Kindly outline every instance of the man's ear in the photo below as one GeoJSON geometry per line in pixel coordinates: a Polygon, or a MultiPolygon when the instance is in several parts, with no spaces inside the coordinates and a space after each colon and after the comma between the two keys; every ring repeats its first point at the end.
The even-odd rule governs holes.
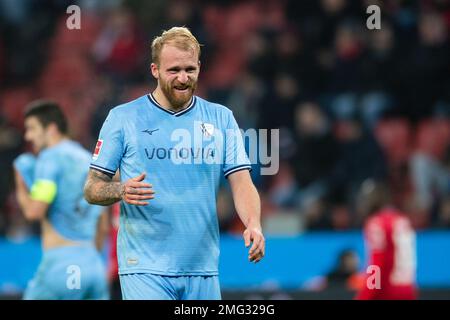
{"type": "Polygon", "coordinates": [[[155,79],[159,79],[159,71],[158,67],[155,63],[151,63],[150,69],[152,74],[155,79]]]}
{"type": "Polygon", "coordinates": [[[59,130],[58,131],[58,127],[55,122],[54,124],[53,122],[51,123],[49,123],[47,127],[45,129],[47,133],[52,135],[58,132],[59,130]]]}

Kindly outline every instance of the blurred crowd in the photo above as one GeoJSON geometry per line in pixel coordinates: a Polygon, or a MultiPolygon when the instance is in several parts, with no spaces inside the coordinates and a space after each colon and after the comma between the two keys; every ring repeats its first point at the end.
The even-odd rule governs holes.
{"type": "MultiPolygon", "coordinates": [[[[37,231],[26,223],[18,210],[13,193],[12,160],[26,147],[22,139],[24,106],[33,99],[44,97],[60,102],[70,120],[73,137],[92,150],[102,123],[111,107],[150,92],[156,85],[149,72],[151,40],[163,30],[176,25],[188,26],[202,44],[201,71],[198,95],[230,107],[242,129],[253,128],[280,129],[280,170],[275,176],[259,176],[256,169],[252,173],[262,199],[262,213],[266,229],[274,233],[294,233],[306,230],[346,230],[361,227],[363,218],[359,213],[357,199],[360,186],[367,178],[388,181],[393,191],[393,204],[409,214],[416,228],[450,228],[450,0],[401,1],[295,0],[212,1],[190,0],[153,1],[123,0],[100,1],[0,0],[0,160],[2,171],[0,178],[0,233],[14,239],[37,231]],[[381,9],[381,30],[368,30],[366,7],[376,3],[381,9]],[[69,30],[66,25],[68,5],[77,4],[81,9],[81,29],[69,30]]],[[[231,204],[229,191],[225,183],[218,196],[219,219],[223,230],[238,232],[242,228],[231,204]]]]}

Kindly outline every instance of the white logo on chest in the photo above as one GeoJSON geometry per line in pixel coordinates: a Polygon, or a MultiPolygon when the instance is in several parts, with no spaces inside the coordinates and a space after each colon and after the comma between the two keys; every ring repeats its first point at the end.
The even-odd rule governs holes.
{"type": "Polygon", "coordinates": [[[213,136],[214,132],[214,125],[209,123],[204,123],[204,121],[201,125],[202,131],[204,136],[208,137],[213,136]]]}

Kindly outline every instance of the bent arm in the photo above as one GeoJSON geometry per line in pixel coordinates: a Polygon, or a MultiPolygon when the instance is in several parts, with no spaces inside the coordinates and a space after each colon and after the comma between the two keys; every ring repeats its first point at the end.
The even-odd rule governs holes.
{"type": "Polygon", "coordinates": [[[41,184],[37,184],[33,186],[34,190],[34,198],[29,192],[27,188],[23,178],[19,172],[15,168],[16,198],[20,208],[23,213],[25,217],[29,221],[37,221],[41,220],[45,217],[50,204],[53,200],[56,190],[51,190],[50,193],[55,193],[52,195],[48,196],[48,190],[44,190],[46,186],[41,184]]]}
{"type": "Polygon", "coordinates": [[[122,195],[124,191],[123,185],[119,182],[113,181],[112,177],[111,177],[106,174],[94,169],[90,169],[88,175],[84,188],[84,194],[85,198],[88,203],[106,206],[110,205],[122,199],[122,195]]]}

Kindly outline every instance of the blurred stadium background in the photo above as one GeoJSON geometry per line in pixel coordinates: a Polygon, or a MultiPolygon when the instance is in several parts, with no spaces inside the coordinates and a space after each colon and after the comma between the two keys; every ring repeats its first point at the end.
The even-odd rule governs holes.
{"type": "Polygon", "coordinates": [[[12,160],[24,150],[22,114],[24,106],[33,99],[47,97],[61,103],[70,120],[72,136],[92,151],[102,122],[111,107],[150,92],[156,85],[149,72],[151,39],[165,29],[178,24],[188,26],[204,46],[198,95],[231,107],[241,128],[280,128],[280,170],[276,176],[261,176],[253,169],[253,177],[261,196],[264,228],[267,236],[267,258],[258,265],[249,265],[240,235],[243,230],[235,212],[226,183],[220,190],[218,205],[221,230],[221,280],[224,298],[313,299],[350,299],[360,283],[359,273],[365,270],[365,253],[361,229],[363,221],[357,210],[356,195],[360,184],[368,178],[387,179],[392,187],[395,204],[409,214],[417,231],[417,281],[423,299],[450,299],[450,0],[385,1],[313,0],[193,1],[87,0],[0,0],[0,297],[18,299],[40,260],[39,227],[26,222],[18,209],[13,191],[12,160]],[[380,5],[382,18],[380,30],[368,30],[366,9],[369,4],[380,5]],[[68,30],[66,8],[73,3],[81,7],[81,30],[68,30]]]}

